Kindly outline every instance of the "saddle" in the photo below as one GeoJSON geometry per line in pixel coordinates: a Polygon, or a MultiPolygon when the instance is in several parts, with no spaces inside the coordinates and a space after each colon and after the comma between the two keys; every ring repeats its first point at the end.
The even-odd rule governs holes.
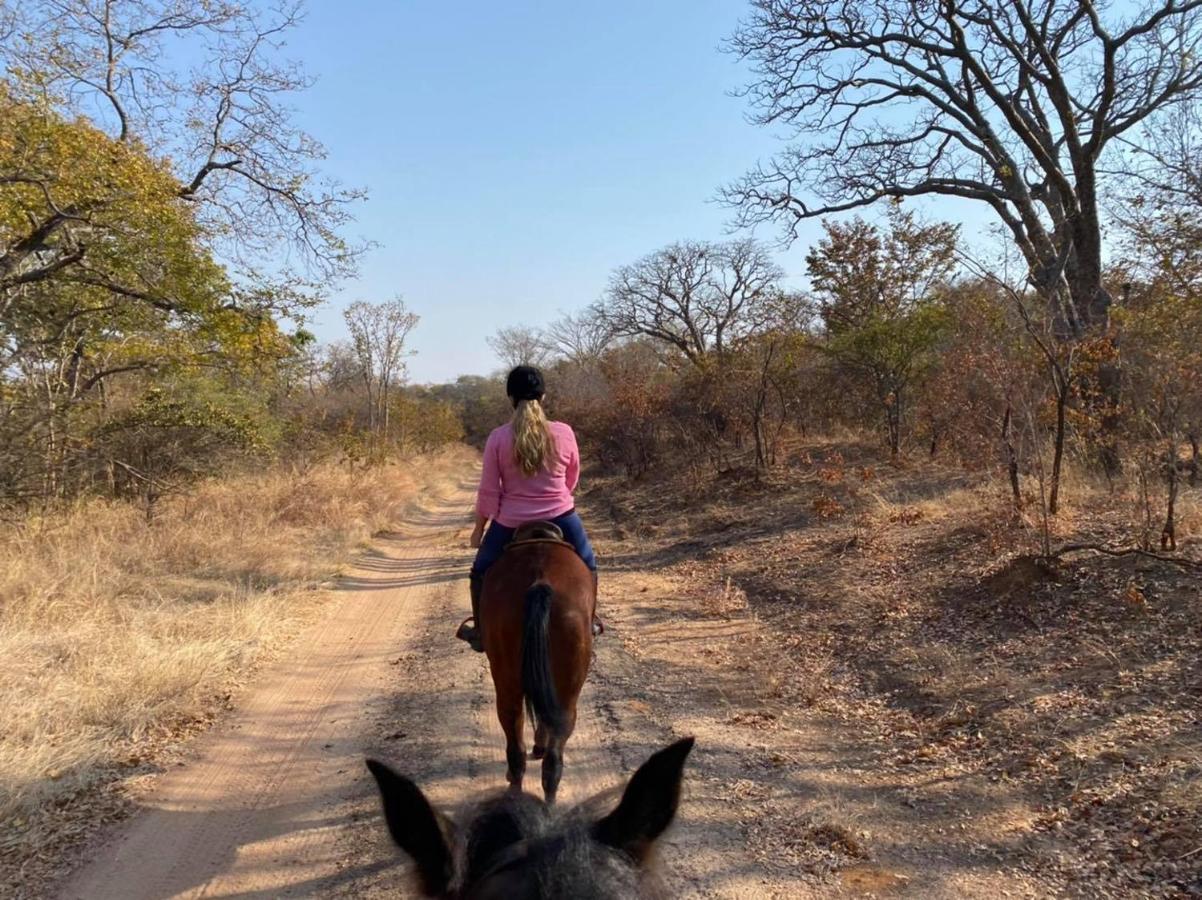
{"type": "Polygon", "coordinates": [[[551,521],[535,521],[522,524],[516,529],[512,538],[505,548],[507,550],[517,545],[533,543],[566,543],[562,530],[551,521]]]}
{"type": "MultiPolygon", "coordinates": [[[[538,543],[546,543],[570,545],[565,539],[562,530],[551,521],[532,521],[516,527],[513,537],[505,547],[505,552],[514,547],[538,543]]],[[[469,617],[460,624],[455,636],[463,640],[468,640],[468,632],[476,627],[474,617],[469,617]]],[[[594,616],[592,627],[594,637],[604,633],[604,625],[594,616]]]]}

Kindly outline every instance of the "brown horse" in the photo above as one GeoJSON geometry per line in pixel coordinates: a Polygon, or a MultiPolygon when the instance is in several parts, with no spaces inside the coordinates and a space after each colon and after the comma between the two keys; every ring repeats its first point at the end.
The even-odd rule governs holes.
{"type": "Polygon", "coordinates": [[[564,746],[575,728],[577,700],[587,675],[592,653],[592,619],[596,603],[595,577],[570,545],[555,538],[556,527],[534,522],[519,529],[503,555],[486,573],[480,603],[481,637],[494,682],[498,717],[506,738],[507,782],[520,791],[526,767],[523,709],[528,712],[535,728],[533,758],[542,760],[542,785],[546,802],[553,804],[561,778],[564,746]]]}

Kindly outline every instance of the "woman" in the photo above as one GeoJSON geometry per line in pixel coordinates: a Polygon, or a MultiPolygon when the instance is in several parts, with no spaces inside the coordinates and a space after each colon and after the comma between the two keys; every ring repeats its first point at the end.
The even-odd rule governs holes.
{"type": "Polygon", "coordinates": [[[505,388],[515,410],[511,422],[492,431],[485,445],[481,480],[477,497],[475,528],[471,537],[471,546],[478,549],[470,574],[472,618],[461,626],[456,636],[468,642],[475,651],[483,651],[478,625],[479,603],[485,570],[498,559],[519,525],[535,521],[550,521],[558,527],[596,577],[596,561],[581,520],[575,511],[572,493],[579,480],[580,458],[574,433],[568,424],[548,420],[541,404],[546,391],[540,370],[529,366],[518,366],[509,373],[505,388]]]}

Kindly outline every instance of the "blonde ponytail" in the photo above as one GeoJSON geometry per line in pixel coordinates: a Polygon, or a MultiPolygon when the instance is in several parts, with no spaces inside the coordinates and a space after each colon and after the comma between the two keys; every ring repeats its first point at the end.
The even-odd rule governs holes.
{"type": "Polygon", "coordinates": [[[555,446],[554,441],[545,413],[539,400],[533,399],[518,401],[512,420],[514,438],[514,461],[527,476],[532,476],[546,466],[555,446]]]}

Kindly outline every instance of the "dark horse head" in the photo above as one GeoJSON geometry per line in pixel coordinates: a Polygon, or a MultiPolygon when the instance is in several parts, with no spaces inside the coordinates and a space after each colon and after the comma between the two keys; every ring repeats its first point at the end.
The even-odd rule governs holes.
{"type": "Polygon", "coordinates": [[[648,897],[655,892],[644,871],[655,842],[672,822],[678,805],[683,767],[694,741],[688,737],[652,755],[629,781],[617,806],[605,816],[595,817],[583,812],[589,804],[563,816],[554,815],[544,801],[528,793],[510,790],[477,805],[470,816],[458,822],[435,810],[415,784],[374,759],[367,763],[379,786],[387,825],[394,841],[414,860],[422,894],[431,897],[518,900],[567,897],[587,899],[648,897]]]}

